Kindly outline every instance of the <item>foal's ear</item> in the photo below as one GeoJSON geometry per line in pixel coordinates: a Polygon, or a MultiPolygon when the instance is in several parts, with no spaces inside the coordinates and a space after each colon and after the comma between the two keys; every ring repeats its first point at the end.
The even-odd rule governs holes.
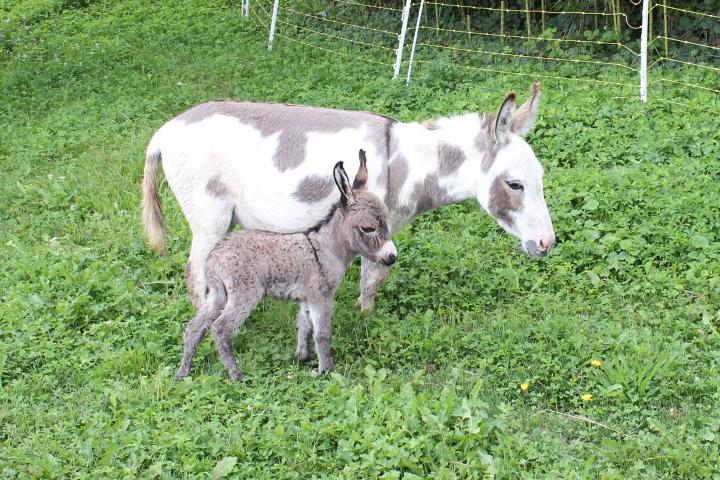
{"type": "Polygon", "coordinates": [[[497,143],[505,143],[507,135],[510,130],[513,114],[516,112],[515,93],[512,92],[508,93],[499,110],[494,123],[493,128],[494,138],[497,143]]]}
{"type": "Polygon", "coordinates": [[[365,150],[359,149],[359,162],[360,160],[359,168],[356,174],[352,187],[353,190],[365,190],[367,187],[368,174],[367,169],[365,150]]]}
{"type": "Polygon", "coordinates": [[[341,194],[341,205],[345,207],[354,200],[349,179],[344,169],[342,160],[340,161],[334,166],[333,174],[334,180],[341,194]]]}
{"type": "Polygon", "coordinates": [[[536,82],[532,87],[530,96],[525,102],[515,113],[512,117],[511,131],[523,137],[530,132],[534,124],[537,110],[540,99],[540,82],[536,82]]]}

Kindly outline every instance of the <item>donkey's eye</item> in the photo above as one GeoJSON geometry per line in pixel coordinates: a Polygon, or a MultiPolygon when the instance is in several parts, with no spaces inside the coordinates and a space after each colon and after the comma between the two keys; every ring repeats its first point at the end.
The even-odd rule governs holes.
{"type": "Polygon", "coordinates": [[[360,227],[360,229],[363,233],[368,234],[375,232],[376,228],[374,227],[360,227]]]}
{"type": "Polygon", "coordinates": [[[516,181],[506,181],[507,185],[513,190],[523,191],[524,189],[524,187],[520,182],[516,181]]]}

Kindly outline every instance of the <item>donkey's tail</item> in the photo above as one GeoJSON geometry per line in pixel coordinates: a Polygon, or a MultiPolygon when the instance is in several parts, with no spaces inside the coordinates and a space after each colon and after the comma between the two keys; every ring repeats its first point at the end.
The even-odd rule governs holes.
{"type": "Polygon", "coordinates": [[[158,191],[158,170],[161,153],[159,149],[152,151],[148,150],[144,171],[143,185],[142,216],[145,234],[152,249],[163,254],[166,252],[166,247],[164,217],[158,191]]]}

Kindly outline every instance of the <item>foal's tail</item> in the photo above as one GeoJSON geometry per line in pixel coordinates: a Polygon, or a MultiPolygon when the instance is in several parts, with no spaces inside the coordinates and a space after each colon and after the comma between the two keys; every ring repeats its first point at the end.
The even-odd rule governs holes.
{"type": "Polygon", "coordinates": [[[217,315],[224,309],[227,304],[227,288],[220,275],[216,271],[211,261],[206,264],[206,273],[208,285],[208,293],[206,299],[207,303],[215,310],[218,312],[217,315]]]}
{"type": "Polygon", "coordinates": [[[156,150],[152,151],[148,150],[144,170],[143,187],[142,214],[145,233],[149,243],[152,249],[160,253],[166,253],[166,247],[164,218],[160,198],[158,194],[158,169],[161,156],[160,150],[156,150]]]}

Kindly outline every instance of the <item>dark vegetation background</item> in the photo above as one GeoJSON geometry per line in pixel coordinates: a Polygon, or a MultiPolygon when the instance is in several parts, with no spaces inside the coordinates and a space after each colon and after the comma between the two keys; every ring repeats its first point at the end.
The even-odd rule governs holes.
{"type": "MultiPolygon", "coordinates": [[[[173,115],[202,100],[227,97],[375,111],[405,120],[421,120],[458,111],[494,111],[510,88],[525,96],[532,82],[533,65],[511,64],[522,76],[457,70],[439,60],[439,66],[425,65],[412,85],[392,81],[385,66],[353,61],[280,39],[272,55],[266,53],[266,33],[239,16],[239,1],[0,2],[3,48],[0,52],[0,453],[1,478],[475,478],[718,478],[720,450],[720,193],[720,142],[715,97],[686,89],[666,89],[664,98],[682,98],[682,103],[637,103],[635,90],[622,99],[614,90],[580,82],[545,81],[539,119],[529,141],[546,168],[546,195],[558,236],[558,247],[547,260],[533,261],[471,201],[425,214],[395,238],[401,253],[399,264],[380,295],[376,312],[366,316],[355,309],[358,269],[353,267],[337,298],[334,345],[337,373],[320,379],[293,361],[294,306],[264,301],[234,342],[247,382],[230,385],[210,341],[201,346],[191,381],[176,383],[171,379],[180,357],[182,331],[192,312],[182,279],[190,235],[170,191],[163,189],[169,228],[169,257],[152,255],[143,239],[138,208],[144,149],[153,131],[173,115]]],[[[686,2],[688,7],[712,9],[711,2],[686,2]]],[[[688,73],[678,68],[666,74],[682,80],[688,73]]]]}

